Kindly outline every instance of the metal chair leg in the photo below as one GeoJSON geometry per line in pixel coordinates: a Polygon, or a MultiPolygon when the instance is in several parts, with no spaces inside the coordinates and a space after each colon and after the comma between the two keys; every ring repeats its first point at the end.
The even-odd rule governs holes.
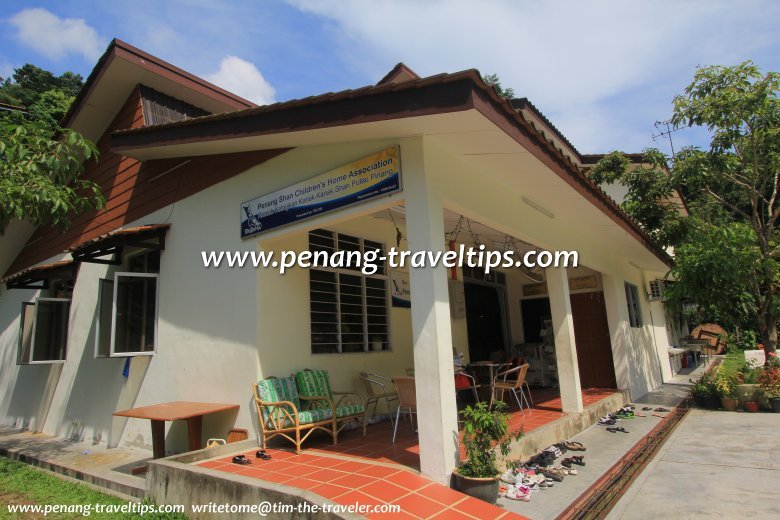
{"type": "Polygon", "coordinates": [[[525,382],[524,380],[523,385],[527,390],[527,396],[526,400],[528,401],[530,398],[530,405],[533,406],[533,404],[534,404],[529,385],[528,384],[526,380],[525,382]]]}
{"type": "Polygon", "coordinates": [[[399,405],[397,410],[393,436],[392,443],[394,444],[396,439],[397,429],[399,423],[401,407],[399,405]]]}
{"type": "Polygon", "coordinates": [[[519,398],[517,394],[517,390],[512,390],[513,396],[514,394],[515,399],[518,404],[520,410],[522,415],[524,415],[525,412],[524,412],[521,399],[519,398]]]}

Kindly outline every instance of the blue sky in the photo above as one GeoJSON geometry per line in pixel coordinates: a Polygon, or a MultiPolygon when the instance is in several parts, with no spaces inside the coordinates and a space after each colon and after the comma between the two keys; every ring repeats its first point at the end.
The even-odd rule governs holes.
{"type": "MultiPolygon", "coordinates": [[[[652,141],[653,123],[670,116],[672,99],[689,83],[697,66],[714,64],[729,65],[751,58],[764,70],[780,71],[780,2],[769,0],[656,0],[650,3],[609,0],[539,2],[515,0],[392,0],[289,0],[243,1],[202,0],[26,1],[5,0],[0,6],[0,76],[6,77],[17,67],[29,62],[59,73],[70,69],[86,77],[113,36],[257,102],[281,101],[374,83],[400,60],[422,75],[476,68],[483,73],[495,73],[520,96],[529,97],[581,152],[638,151],[654,145],[669,153],[667,140],[652,141]]],[[[685,129],[674,134],[675,147],[706,143],[705,132],[685,129]]]]}

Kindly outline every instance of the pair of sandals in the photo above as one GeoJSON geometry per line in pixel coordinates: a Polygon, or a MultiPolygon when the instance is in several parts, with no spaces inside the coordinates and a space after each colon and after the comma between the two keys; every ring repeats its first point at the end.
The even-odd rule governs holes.
{"type": "Polygon", "coordinates": [[[600,425],[609,425],[607,426],[615,425],[617,421],[616,419],[609,416],[605,416],[600,419],[598,423],[600,425]]]}
{"type": "Polygon", "coordinates": [[[560,463],[566,468],[571,468],[572,463],[573,464],[581,466],[586,466],[582,456],[573,456],[565,459],[560,463]]]}
{"type": "Polygon", "coordinates": [[[613,433],[619,432],[626,433],[630,433],[622,427],[607,427],[606,430],[613,433]]]}
{"type": "MultiPolygon", "coordinates": [[[[252,461],[245,456],[246,455],[241,454],[233,457],[232,462],[236,464],[243,465],[252,464],[252,461]]],[[[264,460],[271,460],[271,456],[263,449],[261,449],[256,452],[255,457],[264,460]]]]}
{"type": "Polygon", "coordinates": [[[570,451],[586,451],[586,447],[581,443],[579,442],[575,442],[565,441],[561,444],[564,444],[565,448],[570,451]]]}
{"type": "Polygon", "coordinates": [[[551,467],[549,468],[541,468],[536,472],[540,473],[547,478],[550,478],[557,482],[562,482],[566,475],[565,471],[551,467]]]}

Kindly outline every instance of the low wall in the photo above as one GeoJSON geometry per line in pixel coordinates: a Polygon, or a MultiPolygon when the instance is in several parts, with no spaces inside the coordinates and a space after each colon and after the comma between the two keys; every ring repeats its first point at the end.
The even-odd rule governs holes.
{"type": "Polygon", "coordinates": [[[611,396],[605,398],[596,403],[585,408],[582,414],[567,414],[549,424],[545,425],[525,434],[520,440],[513,442],[509,460],[526,460],[548,446],[568,439],[597,423],[601,417],[618,409],[629,402],[628,390],[620,390],[611,396]]]}
{"type": "Polygon", "coordinates": [[[210,469],[194,465],[201,461],[242,451],[254,453],[258,443],[253,439],[214,448],[201,450],[149,462],[146,483],[146,493],[148,498],[157,504],[182,504],[190,519],[215,518],[215,513],[204,512],[199,514],[192,511],[191,506],[208,504],[249,505],[266,503],[290,505],[296,509],[292,512],[260,514],[256,512],[230,512],[230,518],[256,520],[260,516],[268,518],[317,519],[355,519],[364,517],[355,514],[339,513],[311,512],[311,505],[335,504],[309,491],[257,479],[210,469]]]}

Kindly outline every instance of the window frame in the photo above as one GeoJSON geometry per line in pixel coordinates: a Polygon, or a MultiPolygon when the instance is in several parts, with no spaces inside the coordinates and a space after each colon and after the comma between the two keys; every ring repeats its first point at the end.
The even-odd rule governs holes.
{"type": "Polygon", "coordinates": [[[20,316],[19,341],[17,347],[17,354],[16,365],[40,365],[61,364],[67,362],[68,346],[68,341],[70,329],[70,313],[72,300],[69,298],[45,297],[37,297],[34,302],[22,302],[22,309],[20,316]],[[36,337],[38,318],[38,314],[40,307],[40,302],[63,302],[67,303],[67,318],[66,318],[63,349],[63,357],[60,359],[46,359],[36,360],[36,337]],[[22,359],[23,347],[25,336],[24,328],[25,326],[25,307],[33,307],[32,321],[29,333],[30,341],[29,351],[27,359],[22,359]]]}
{"type": "Polygon", "coordinates": [[[641,308],[641,304],[638,286],[626,281],[624,283],[627,303],[629,322],[629,326],[632,328],[642,328],[644,324],[641,308]]]}
{"type": "MultiPolygon", "coordinates": [[[[109,353],[109,358],[117,358],[141,356],[152,356],[156,354],[158,343],[159,301],[160,286],[159,281],[159,273],[150,273],[130,272],[125,271],[114,273],[111,321],[111,329],[109,353]],[[115,352],[116,336],[116,328],[117,302],[119,287],[119,277],[136,278],[153,278],[156,280],[155,285],[155,296],[153,348],[151,351],[147,351],[115,352]]],[[[96,339],[99,343],[99,334],[96,339]]],[[[98,344],[95,348],[99,348],[98,344]]]]}
{"type": "MultiPolygon", "coordinates": [[[[310,342],[310,355],[360,354],[392,351],[392,337],[391,314],[392,307],[389,283],[390,277],[386,261],[377,264],[377,272],[370,275],[364,274],[360,268],[338,268],[327,266],[308,267],[309,276],[308,295],[309,308],[310,342]],[[316,271],[334,274],[336,317],[335,325],[338,341],[335,352],[313,352],[315,344],[312,340],[313,333],[312,329],[313,323],[311,318],[312,308],[312,280],[311,275],[312,271],[316,271]],[[363,350],[357,351],[343,351],[344,345],[342,328],[341,275],[360,277],[360,294],[362,311],[363,343],[363,350]],[[371,335],[369,331],[369,307],[367,290],[371,288],[366,282],[367,279],[381,280],[384,291],[385,326],[386,330],[382,335],[384,344],[382,350],[373,350],[371,335]]],[[[384,256],[386,252],[386,243],[350,234],[318,228],[307,233],[309,251],[313,252],[311,244],[311,237],[312,233],[321,238],[321,232],[331,233],[332,237],[333,248],[328,250],[330,255],[342,250],[339,246],[341,236],[358,239],[358,250],[362,257],[366,250],[374,250],[371,246],[366,249],[366,242],[378,245],[384,256]]],[[[342,249],[346,252],[353,251],[349,249],[342,249]]]]}

